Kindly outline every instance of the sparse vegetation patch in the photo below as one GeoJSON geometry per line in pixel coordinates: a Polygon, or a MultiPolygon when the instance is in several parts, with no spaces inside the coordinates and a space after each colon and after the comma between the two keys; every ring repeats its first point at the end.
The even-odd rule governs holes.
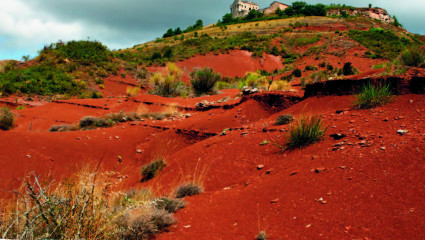
{"type": "Polygon", "coordinates": [[[392,99],[392,93],[391,88],[389,84],[383,85],[375,86],[369,83],[363,86],[359,94],[355,95],[356,99],[353,104],[355,108],[360,109],[366,109],[371,108],[385,104],[391,101],[392,99]]]}

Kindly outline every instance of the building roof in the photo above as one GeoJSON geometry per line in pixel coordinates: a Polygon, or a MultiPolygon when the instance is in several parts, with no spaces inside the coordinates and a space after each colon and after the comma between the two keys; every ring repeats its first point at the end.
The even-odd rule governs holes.
{"type": "Polygon", "coordinates": [[[253,2],[247,1],[241,1],[241,2],[249,4],[256,5],[258,6],[258,4],[253,2]]]}
{"type": "Polygon", "coordinates": [[[274,4],[275,3],[276,3],[290,7],[289,6],[289,5],[276,1],[275,1],[271,3],[270,6],[274,4]]]}

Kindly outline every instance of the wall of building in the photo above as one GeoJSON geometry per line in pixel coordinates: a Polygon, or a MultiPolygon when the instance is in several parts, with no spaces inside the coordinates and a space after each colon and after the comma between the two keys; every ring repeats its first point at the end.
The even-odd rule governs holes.
{"type": "Polygon", "coordinates": [[[241,17],[245,16],[252,10],[258,10],[259,8],[258,4],[252,2],[246,1],[238,1],[236,0],[231,6],[231,12],[234,18],[235,17],[241,17]]]}
{"type": "Polygon", "coordinates": [[[266,15],[273,14],[277,11],[276,10],[280,8],[280,10],[284,10],[290,6],[274,1],[276,2],[273,2],[270,6],[270,7],[263,9],[258,10],[266,15]]]}

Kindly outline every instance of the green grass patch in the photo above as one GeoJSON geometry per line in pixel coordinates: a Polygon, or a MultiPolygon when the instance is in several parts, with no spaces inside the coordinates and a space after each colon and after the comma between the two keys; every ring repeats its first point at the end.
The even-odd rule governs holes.
{"type": "Polygon", "coordinates": [[[347,35],[369,49],[374,52],[375,55],[370,54],[371,57],[376,58],[380,58],[393,59],[397,57],[402,51],[408,47],[413,45],[414,43],[408,39],[404,37],[400,37],[393,33],[392,31],[379,28],[373,28],[366,31],[358,30],[350,30],[347,35]]]}
{"type": "Polygon", "coordinates": [[[356,99],[353,104],[355,109],[367,109],[386,104],[386,103],[391,102],[393,98],[391,88],[389,84],[377,86],[375,86],[369,83],[363,86],[359,94],[355,95],[356,99]]]}
{"type": "Polygon", "coordinates": [[[323,118],[319,115],[314,116],[302,117],[290,127],[289,131],[289,135],[285,145],[282,147],[292,149],[304,147],[312,144],[321,140],[325,133],[327,129],[324,125],[322,119],[323,118]]]}
{"type": "Polygon", "coordinates": [[[0,129],[5,130],[9,130],[13,128],[15,120],[14,118],[14,114],[10,111],[10,109],[2,107],[0,110],[0,129]]]}

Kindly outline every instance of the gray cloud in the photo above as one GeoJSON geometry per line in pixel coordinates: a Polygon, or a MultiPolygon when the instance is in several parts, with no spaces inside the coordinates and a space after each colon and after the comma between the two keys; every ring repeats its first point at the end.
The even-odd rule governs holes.
{"type": "MultiPolygon", "coordinates": [[[[169,28],[180,27],[184,28],[192,24],[198,19],[202,19],[206,25],[215,22],[228,12],[232,0],[165,0],[159,1],[135,0],[14,0],[0,0],[0,5],[7,7],[0,9],[0,59],[13,58],[18,59],[22,56],[28,54],[35,56],[37,52],[43,45],[60,40],[84,39],[88,37],[101,41],[109,47],[113,49],[123,48],[155,39],[160,36],[169,28]]],[[[373,1],[365,0],[350,1],[346,0],[322,0],[322,4],[337,3],[358,6],[367,6],[370,2],[375,6],[386,8],[392,15],[396,15],[407,30],[425,35],[425,30],[421,25],[425,21],[425,17],[421,12],[425,7],[425,2],[418,0],[405,0],[402,4],[395,0],[377,0],[373,1]]],[[[266,7],[273,0],[257,0],[261,7],[266,7]]],[[[305,0],[309,3],[319,3],[317,0],[305,0]]],[[[281,1],[288,4],[294,1],[281,1]]]]}

